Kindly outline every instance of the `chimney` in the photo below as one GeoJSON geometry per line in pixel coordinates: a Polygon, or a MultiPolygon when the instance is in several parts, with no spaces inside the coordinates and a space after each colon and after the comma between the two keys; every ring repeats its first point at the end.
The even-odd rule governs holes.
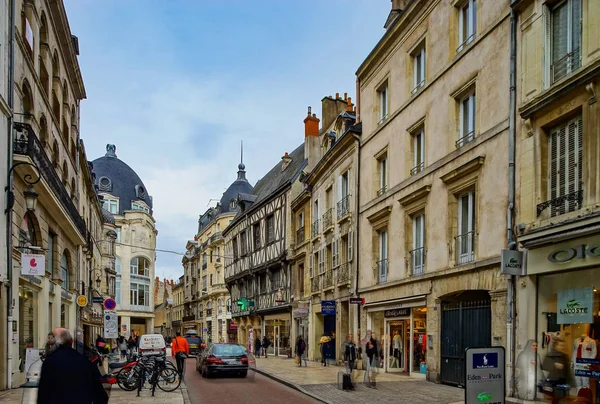
{"type": "Polygon", "coordinates": [[[347,99],[340,98],[338,93],[336,93],[336,97],[324,97],[322,100],[322,123],[321,127],[325,134],[327,130],[328,131],[333,130],[331,126],[336,120],[340,114],[347,110],[347,99]]]}
{"type": "Polygon", "coordinates": [[[320,120],[316,117],[316,113],[311,115],[311,108],[309,105],[308,109],[308,113],[307,116],[304,120],[305,128],[305,137],[311,136],[315,136],[318,137],[319,135],[319,124],[320,120]]]}
{"type": "Polygon", "coordinates": [[[282,171],[284,171],[289,165],[292,161],[292,159],[289,155],[288,152],[285,152],[281,159],[282,159],[282,171]]]}
{"type": "Polygon", "coordinates": [[[351,97],[348,97],[347,100],[347,104],[346,111],[348,112],[352,112],[353,108],[352,100],[351,97]]]}

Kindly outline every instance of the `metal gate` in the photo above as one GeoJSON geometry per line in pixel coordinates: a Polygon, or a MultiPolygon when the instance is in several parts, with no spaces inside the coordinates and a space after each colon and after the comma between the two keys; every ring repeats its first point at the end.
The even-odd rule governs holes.
{"type": "Polygon", "coordinates": [[[470,348],[490,346],[491,340],[491,302],[489,298],[477,300],[462,300],[442,303],[441,346],[441,372],[440,379],[442,383],[460,386],[465,386],[465,349],[470,348]]]}

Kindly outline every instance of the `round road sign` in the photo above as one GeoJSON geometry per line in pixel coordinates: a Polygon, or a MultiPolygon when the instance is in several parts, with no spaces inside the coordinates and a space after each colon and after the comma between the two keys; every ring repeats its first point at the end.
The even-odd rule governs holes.
{"type": "Polygon", "coordinates": [[[113,310],[116,308],[116,304],[115,300],[111,298],[108,298],[104,300],[104,303],[103,303],[106,310],[113,310]]]}
{"type": "Polygon", "coordinates": [[[85,307],[87,304],[87,297],[84,295],[79,295],[77,298],[77,304],[81,307],[85,307]]]}

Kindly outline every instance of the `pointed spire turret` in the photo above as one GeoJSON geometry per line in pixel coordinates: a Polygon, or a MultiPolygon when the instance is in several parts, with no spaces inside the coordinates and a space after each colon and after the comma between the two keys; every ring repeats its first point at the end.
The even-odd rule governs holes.
{"type": "Polygon", "coordinates": [[[240,157],[241,155],[240,163],[238,166],[238,180],[246,180],[245,173],[245,166],[243,162],[243,141],[241,141],[241,152],[240,157]]]}

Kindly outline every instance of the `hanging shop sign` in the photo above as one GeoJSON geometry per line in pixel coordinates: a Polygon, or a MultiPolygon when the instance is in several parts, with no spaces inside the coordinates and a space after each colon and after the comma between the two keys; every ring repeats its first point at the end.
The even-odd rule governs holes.
{"type": "Polygon", "coordinates": [[[395,309],[385,310],[384,313],[384,317],[406,317],[410,316],[410,308],[404,308],[400,309],[395,309]]]}
{"type": "Polygon", "coordinates": [[[356,297],[352,297],[349,299],[349,303],[352,304],[359,304],[364,305],[365,301],[365,298],[356,297]]]}
{"type": "Polygon", "coordinates": [[[526,271],[524,253],[523,251],[507,250],[501,250],[501,273],[508,275],[522,276],[526,275],[526,271]]]}
{"type": "Polygon", "coordinates": [[[558,290],[557,309],[557,324],[593,323],[593,287],[587,288],[558,290]]]}
{"type": "Polygon", "coordinates": [[[481,403],[490,404],[505,404],[505,362],[504,364],[505,352],[504,347],[500,347],[476,348],[467,348],[466,353],[465,397],[465,404],[477,404],[481,403]]]}
{"type": "Polygon", "coordinates": [[[21,254],[21,275],[45,275],[45,255],[41,254],[21,254]]]}
{"type": "Polygon", "coordinates": [[[293,316],[294,318],[298,318],[307,317],[308,315],[308,304],[306,303],[298,303],[297,309],[293,311],[293,316]]]}
{"type": "Polygon", "coordinates": [[[84,295],[79,295],[77,298],[77,302],[78,306],[83,307],[87,306],[87,301],[88,303],[87,297],[84,295]]]}
{"type": "Polygon", "coordinates": [[[118,324],[118,318],[116,312],[108,310],[104,310],[104,338],[108,339],[113,338],[117,338],[119,333],[118,324]]]}
{"type": "Polygon", "coordinates": [[[321,314],[324,315],[336,315],[336,301],[334,300],[322,300],[321,303],[321,314]]]}

